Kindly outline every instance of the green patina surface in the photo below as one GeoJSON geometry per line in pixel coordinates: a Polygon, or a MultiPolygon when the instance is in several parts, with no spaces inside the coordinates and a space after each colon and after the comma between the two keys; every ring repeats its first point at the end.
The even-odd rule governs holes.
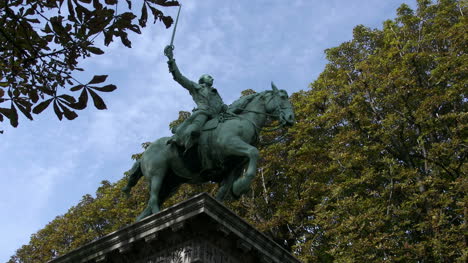
{"type": "Polygon", "coordinates": [[[272,83],[272,90],[252,94],[239,99],[229,106],[224,103],[217,90],[213,86],[213,78],[209,75],[205,74],[200,77],[198,82],[192,81],[183,75],[178,68],[173,55],[174,46],[170,45],[165,48],[164,52],[168,59],[168,67],[175,81],[188,90],[197,106],[192,115],[176,128],[172,137],[163,137],[153,142],[129,171],[130,175],[127,186],[122,190],[128,194],[133,187],[143,175],[149,180],[150,188],[150,198],[146,208],[136,220],[141,219],[159,211],[160,205],[184,183],[190,183],[197,184],[211,181],[216,182],[220,185],[216,198],[222,200],[239,197],[248,191],[257,169],[257,161],[259,157],[259,151],[255,146],[260,130],[265,124],[268,118],[279,120],[280,126],[291,126],[294,122],[294,113],[287,92],[279,89],[272,83]],[[206,122],[210,123],[204,128],[206,122]]]}

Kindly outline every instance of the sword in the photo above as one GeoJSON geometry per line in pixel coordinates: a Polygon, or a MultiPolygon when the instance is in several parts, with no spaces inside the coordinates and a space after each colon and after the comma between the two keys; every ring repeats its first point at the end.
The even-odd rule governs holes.
{"type": "Polygon", "coordinates": [[[174,46],[173,44],[176,30],[178,22],[180,12],[182,4],[179,4],[179,8],[176,20],[173,31],[170,44],[169,46],[170,46],[172,50],[174,50],[174,46]]]}

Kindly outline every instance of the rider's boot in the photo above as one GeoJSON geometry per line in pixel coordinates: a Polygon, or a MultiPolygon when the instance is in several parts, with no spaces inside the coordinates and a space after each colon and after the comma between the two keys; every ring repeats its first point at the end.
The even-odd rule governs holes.
{"type": "Polygon", "coordinates": [[[185,152],[186,152],[197,143],[201,133],[199,125],[196,123],[194,123],[187,127],[187,131],[186,131],[188,135],[185,144],[185,152]]]}

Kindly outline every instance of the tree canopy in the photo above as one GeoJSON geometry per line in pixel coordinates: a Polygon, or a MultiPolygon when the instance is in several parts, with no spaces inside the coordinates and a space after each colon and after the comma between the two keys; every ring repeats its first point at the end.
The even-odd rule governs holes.
{"type": "Polygon", "coordinates": [[[132,0],[74,0],[51,0],[41,1],[19,0],[4,0],[0,5],[0,62],[0,123],[7,119],[14,128],[18,125],[18,112],[29,119],[33,119],[32,113],[38,114],[51,105],[60,121],[63,117],[71,120],[77,117],[75,110],[81,110],[87,107],[88,97],[92,98],[94,106],[98,109],[106,109],[106,105],[97,92],[110,92],[116,89],[115,85],[109,84],[102,86],[96,85],[106,81],[107,74],[95,76],[89,81],[81,81],[72,76],[75,71],[84,71],[79,66],[79,61],[91,56],[104,54],[95,41],[96,37],[101,36],[106,47],[117,38],[127,47],[132,47],[128,35],[129,31],[141,34],[141,28],[146,26],[149,12],[155,21],[162,21],[167,28],[174,22],[172,18],[165,15],[159,8],[180,5],[176,0],[141,0],[139,19],[132,9],[132,0]]]}
{"type": "MultiPolygon", "coordinates": [[[[467,61],[466,8],[460,0],[440,0],[435,3],[425,0],[419,0],[417,10],[412,10],[405,4],[398,9],[396,19],[385,21],[382,29],[371,29],[364,26],[355,26],[353,39],[326,51],[328,63],[318,79],[311,84],[308,90],[295,93],[291,97],[296,113],[297,124],[286,131],[263,132],[261,136],[261,163],[250,193],[238,200],[226,204],[241,216],[305,262],[467,262],[466,220],[467,214],[467,147],[466,142],[467,116],[467,61]]],[[[95,198],[87,196],[66,214],[58,217],[32,237],[30,243],[19,249],[9,262],[43,262],[130,223],[145,204],[147,191],[143,180],[137,185],[134,197],[124,201],[120,196],[120,189],[124,184],[124,179],[113,184],[105,182],[98,190],[95,198]]],[[[168,206],[201,191],[214,192],[216,186],[208,184],[203,186],[184,186],[164,205],[168,206]]]]}

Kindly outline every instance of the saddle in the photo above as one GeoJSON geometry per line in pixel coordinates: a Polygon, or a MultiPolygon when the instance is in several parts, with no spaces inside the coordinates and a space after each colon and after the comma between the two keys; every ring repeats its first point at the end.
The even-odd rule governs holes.
{"type": "Polygon", "coordinates": [[[220,122],[220,117],[212,119],[211,119],[204,124],[201,130],[202,130],[202,132],[211,130],[216,129],[218,125],[220,122]]]}
{"type": "Polygon", "coordinates": [[[211,119],[204,124],[201,130],[201,134],[196,143],[189,149],[174,144],[177,148],[180,158],[183,159],[188,169],[195,173],[198,173],[207,180],[216,181],[221,178],[222,172],[225,168],[225,161],[222,155],[222,149],[214,143],[215,137],[215,129],[227,118],[224,116],[220,116],[217,118],[211,119]]]}

